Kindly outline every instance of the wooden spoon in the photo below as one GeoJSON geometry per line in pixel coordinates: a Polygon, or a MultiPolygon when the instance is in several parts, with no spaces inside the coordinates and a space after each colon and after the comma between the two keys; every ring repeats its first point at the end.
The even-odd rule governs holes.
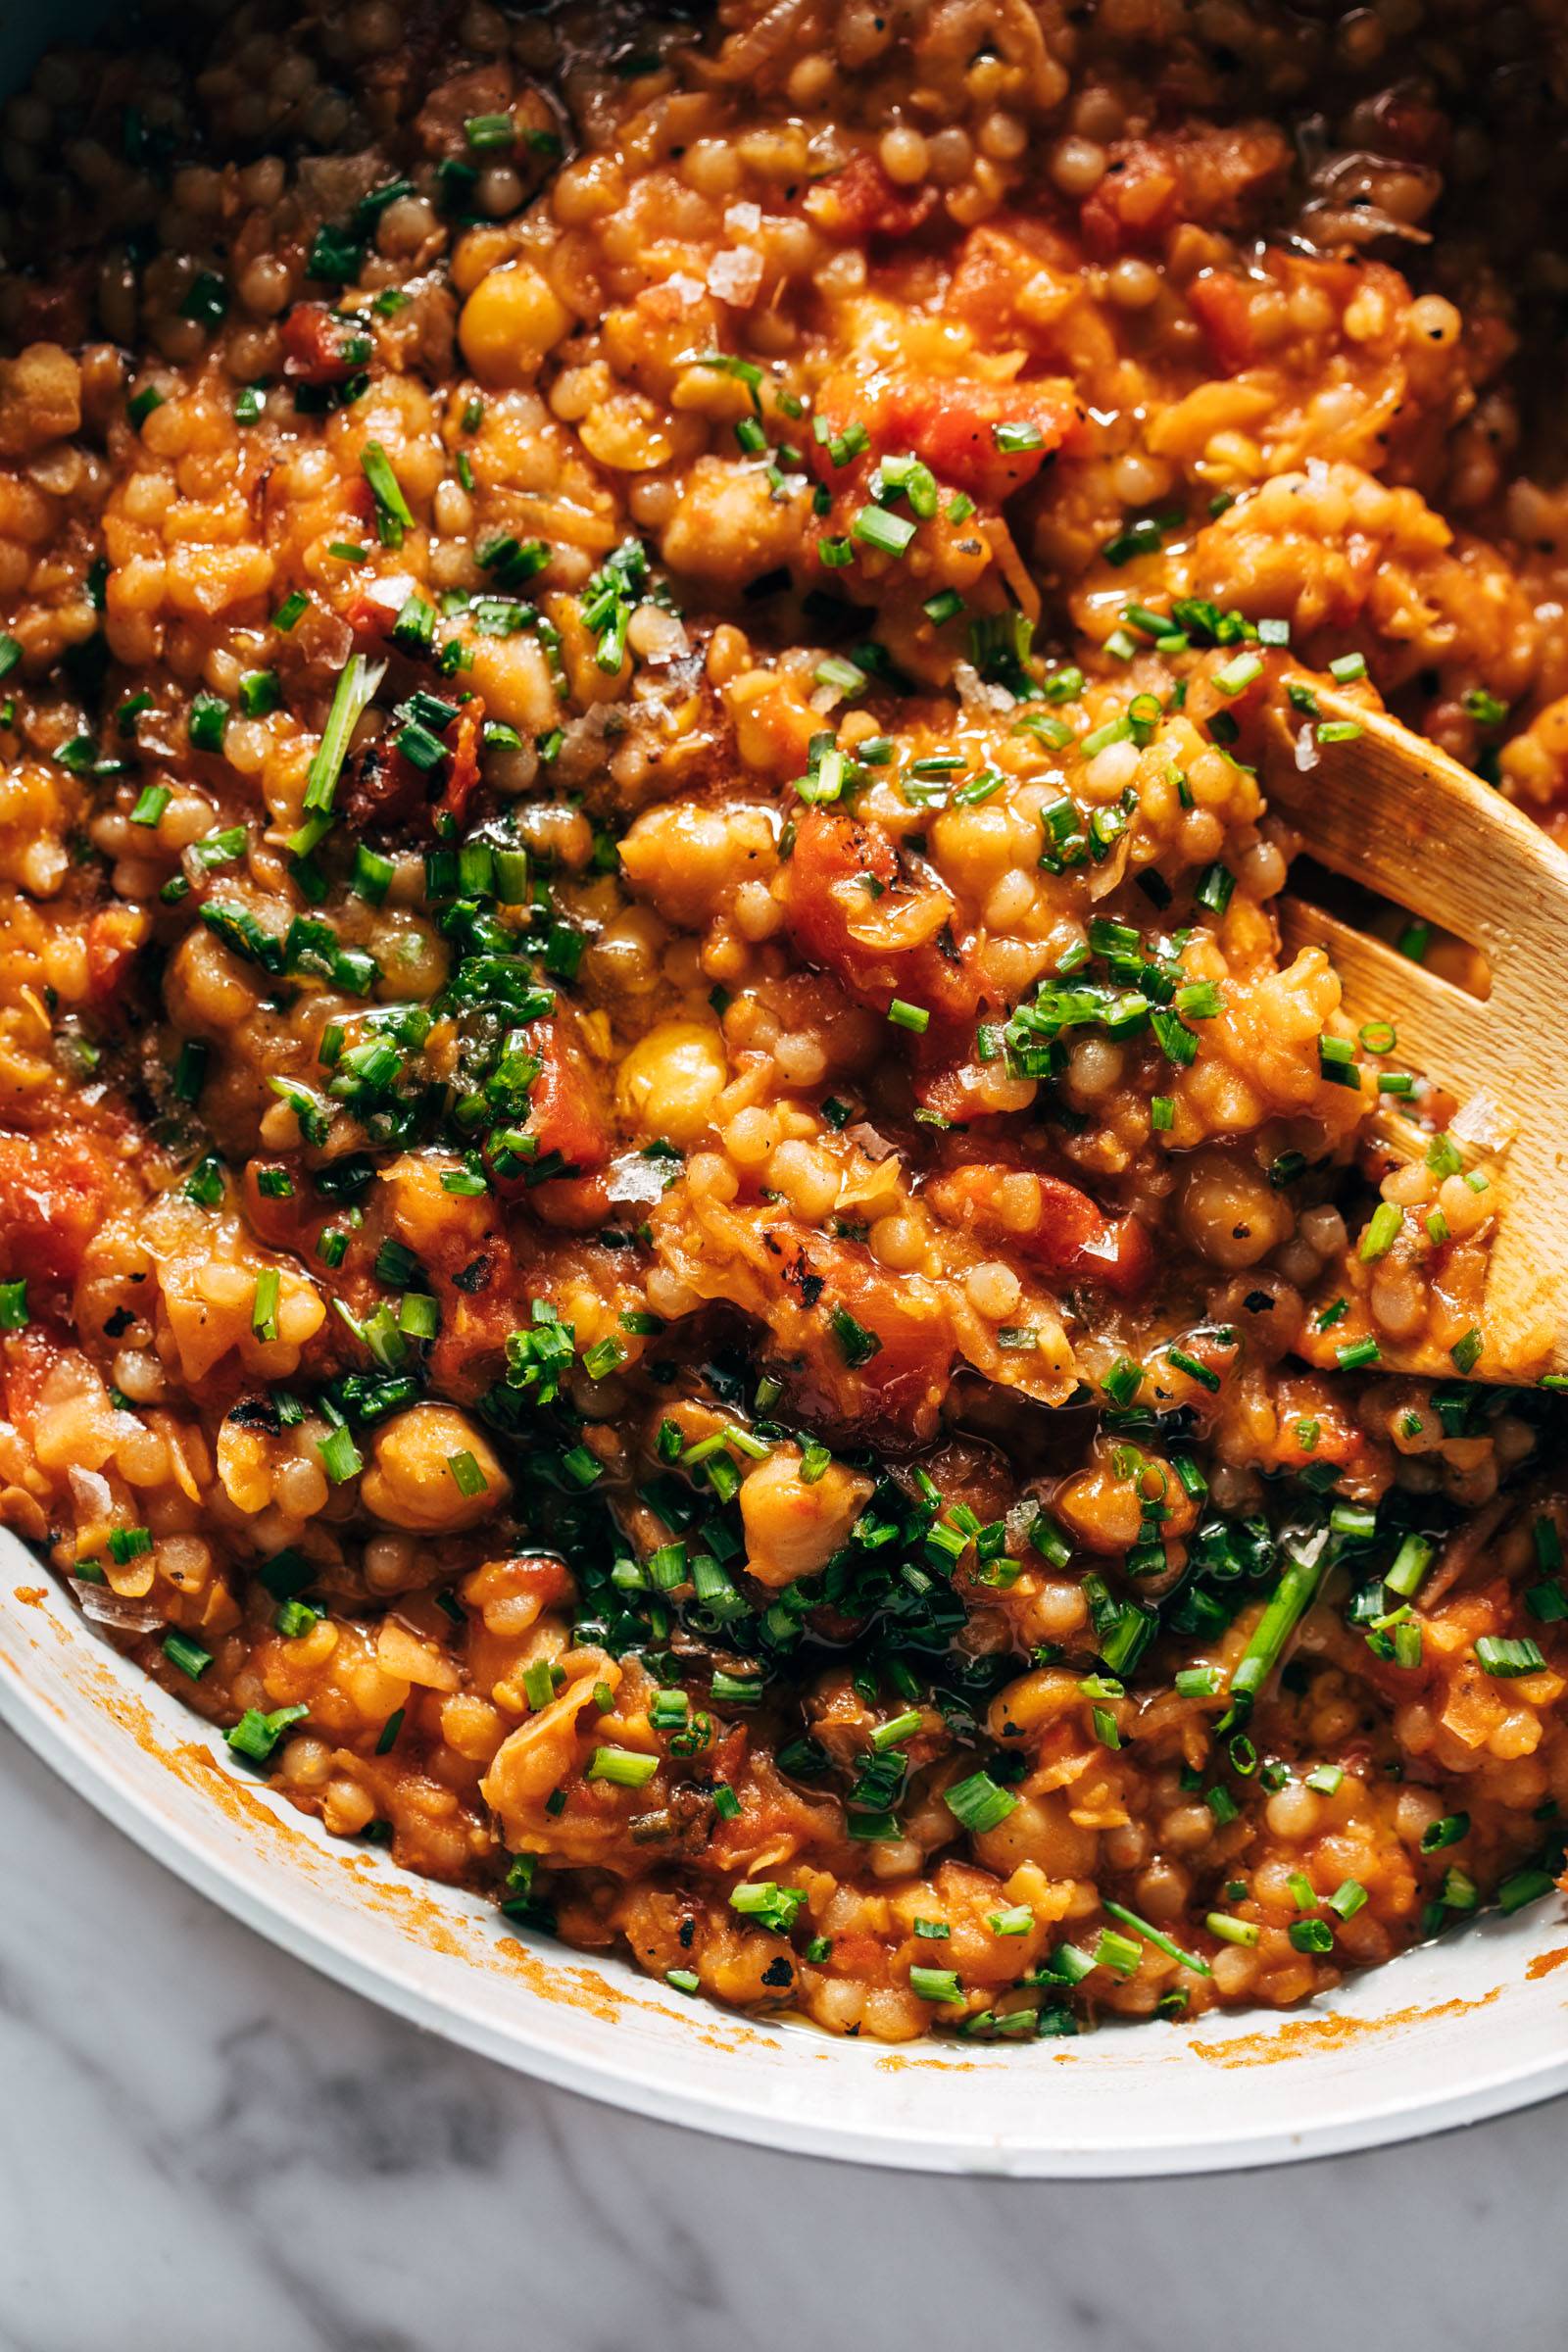
{"type": "MultiPolygon", "coordinates": [[[[1343,983],[1345,1008],[1354,1023],[1392,1021],[1397,1032],[1399,1058],[1459,1097],[1455,1142],[1499,1191],[1481,1322],[1487,1348],[1475,1377],[1516,1381],[1568,1372],[1568,858],[1521,811],[1427,740],[1313,679],[1303,680],[1332,735],[1311,728],[1314,759],[1304,765],[1283,710],[1267,788],[1316,861],[1459,936],[1488,958],[1493,987],[1484,1001],[1292,892],[1281,903],[1282,938],[1291,955],[1309,944],[1326,948],[1343,983]],[[1335,740],[1336,724],[1357,731],[1335,740]]],[[[1402,1158],[1424,1154],[1431,1135],[1396,1110],[1383,1110],[1378,1135],[1402,1158]]]]}

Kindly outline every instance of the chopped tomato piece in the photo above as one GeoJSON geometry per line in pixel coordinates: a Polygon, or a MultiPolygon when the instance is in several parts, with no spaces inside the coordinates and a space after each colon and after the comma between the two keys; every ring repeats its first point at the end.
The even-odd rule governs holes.
{"type": "Polygon", "coordinates": [[[1151,138],[1131,140],[1113,151],[1109,168],[1082,208],[1080,218],[1086,244],[1099,259],[1155,246],[1179,220],[1225,228],[1244,227],[1253,220],[1290,170],[1291,152],[1285,136],[1272,124],[1244,124],[1159,132],[1151,138]]]}
{"type": "Polygon", "coordinates": [[[41,1139],[0,1130],[0,1262],[11,1276],[63,1284],[75,1279],[87,1244],[107,1213],[109,1177],[99,1150],[80,1131],[65,1128],[41,1139]]]}
{"type": "MultiPolygon", "coordinates": [[[[590,1175],[604,1165],[610,1151],[608,1123],[587,1057],[566,1036],[564,1023],[559,1018],[530,1022],[524,1031],[527,1052],[539,1058],[540,1067],[529,1091],[529,1105],[523,1132],[537,1142],[537,1152],[527,1170],[514,1176],[492,1175],[502,1195],[530,1195],[535,1200],[559,1188],[552,1182],[530,1187],[526,1175],[557,1153],[564,1164],[563,1178],[590,1175]]],[[[580,1221],[566,1216],[562,1222],[580,1221]]]]}
{"type": "Polygon", "coordinates": [[[527,1031],[528,1051],[539,1055],[542,1066],[530,1092],[528,1129],[539,1137],[541,1154],[559,1152],[566,1163],[579,1170],[601,1166],[610,1155],[606,1118],[598,1102],[585,1058],[567,1045],[560,1020],[530,1024],[527,1031]]]}
{"type": "Polygon", "coordinates": [[[1119,1297],[1131,1297],[1146,1287],[1154,1270],[1154,1251],[1145,1226],[1133,1214],[1112,1219],[1078,1186],[1050,1174],[978,1161],[933,1178],[924,1195],[940,1215],[998,1242],[1010,1243],[1021,1255],[1061,1278],[1098,1281],[1119,1297]],[[1017,1200],[1009,1198],[1004,1216],[1001,1192],[1009,1183],[1017,1200]],[[1028,1223],[1014,1222],[1019,1203],[1028,1214],[1028,1223]]]}
{"type": "Polygon", "coordinates": [[[1253,324],[1255,283],[1229,270],[1213,269],[1200,271],[1187,289],[1187,298],[1201,323],[1211,353],[1227,369],[1239,369],[1250,365],[1258,356],[1253,324]]]}
{"type": "Polygon", "coordinates": [[[344,815],[352,831],[378,837],[408,831],[416,821],[425,802],[424,777],[396,748],[391,736],[382,736],[368,747],[353,769],[343,801],[344,815]]]}
{"type": "Polygon", "coordinates": [[[538,1185],[529,1196],[530,1206],[546,1224],[577,1232],[590,1233],[606,1222],[612,1212],[609,1187],[602,1172],[573,1178],[564,1177],[538,1185]]]}
{"type": "Polygon", "coordinates": [[[954,1355],[954,1334],[945,1306],[879,1266],[864,1250],[813,1234],[805,1241],[791,1228],[781,1274],[785,1287],[817,1317],[820,1334],[795,1386],[806,1413],[872,1429],[891,1424],[915,1435],[931,1425],[947,1386],[954,1355]]]}
{"type": "Polygon", "coordinates": [[[823,808],[812,808],[799,821],[794,852],[783,869],[785,920],[797,947],[813,961],[834,974],[857,1001],[885,1013],[896,997],[930,1015],[930,1033],[969,1035],[984,994],[970,944],[955,934],[956,907],[936,882],[906,880],[894,841],[884,827],[823,808]]]}
{"type": "Polygon", "coordinates": [[[1082,207],[1081,220],[1086,243],[1092,253],[1102,260],[1157,241],[1178,218],[1182,185],[1174,160],[1153,141],[1137,141],[1114,163],[1082,207]]]}
{"type": "Polygon", "coordinates": [[[483,699],[473,696],[461,707],[459,715],[447,738],[450,753],[440,808],[461,823],[468,801],[479,779],[478,754],[484,711],[483,699]]]}
{"type": "Polygon", "coordinates": [[[60,1360],[71,1348],[71,1333],[61,1325],[41,1318],[32,1311],[28,1324],[21,1330],[6,1334],[0,1345],[0,1411],[31,1441],[43,1406],[43,1393],[60,1360]]]}
{"type": "Polygon", "coordinates": [[[1116,1297],[1131,1298],[1143,1293],[1152,1278],[1156,1263],[1155,1249],[1145,1224],[1134,1214],[1107,1221],[1105,1232],[1083,1244],[1073,1270],[1088,1279],[1102,1281],[1116,1297]]]}
{"type": "Polygon", "coordinates": [[[138,910],[123,905],[98,909],[88,922],[86,943],[90,994],[100,1004],[113,996],[128,973],[147,930],[146,920],[138,910]]]}
{"type": "Polygon", "coordinates": [[[1311,310],[1326,323],[1317,332],[1337,344],[1343,333],[1342,315],[1358,296],[1386,298],[1386,317],[1396,325],[1403,318],[1410,299],[1409,289],[1394,270],[1376,262],[1351,263],[1338,258],[1273,251],[1245,274],[1233,269],[1211,268],[1200,271],[1187,288],[1187,297],[1201,325],[1214,358],[1227,368],[1241,369],[1266,359],[1270,347],[1258,336],[1258,321],[1278,315],[1278,293],[1297,306],[1298,297],[1309,298],[1311,310]]]}
{"type": "Polygon", "coordinates": [[[863,238],[906,238],[915,233],[930,218],[940,202],[936,188],[927,184],[916,191],[904,189],[891,180],[874,155],[862,151],[842,169],[816,183],[805,198],[805,210],[817,226],[848,241],[863,238]]]}
{"type": "Polygon", "coordinates": [[[915,1041],[913,1060],[914,1090],[920,1105],[960,1126],[995,1117],[998,1107],[991,1082],[993,1072],[952,1032],[915,1041]]]}
{"type": "Polygon", "coordinates": [[[1272,1439],[1264,1438],[1265,1423],[1258,1421],[1258,1462],[1263,1469],[1299,1472],[1313,1462],[1332,1464],[1355,1479],[1365,1476],[1371,1464],[1371,1450],[1366,1434],[1353,1419],[1333,1380],[1309,1374],[1294,1374],[1281,1371],[1273,1397],[1274,1429],[1272,1439]]]}
{"type": "Polygon", "coordinates": [[[296,303],[283,319],[280,332],[284,353],[284,373],[291,379],[318,385],[342,383],[363,367],[368,355],[368,340],[363,327],[339,317],[325,304],[315,300],[296,303]]]}
{"type": "Polygon", "coordinates": [[[514,1592],[523,1592],[543,1608],[554,1605],[567,1598],[573,1591],[573,1579],[564,1560],[554,1555],[519,1555],[509,1562],[509,1582],[514,1592]]]}
{"type": "MultiPolygon", "coordinates": [[[[1005,384],[965,378],[932,379],[893,376],[860,400],[850,386],[833,386],[824,397],[824,410],[835,432],[857,419],[864,424],[877,454],[913,452],[943,483],[967,492],[982,503],[997,505],[1032,480],[1081,417],[1080,407],[1070,384],[1059,378],[1040,378],[1005,384]]],[[[841,490],[845,479],[823,445],[812,443],[812,459],[824,480],[841,490]]]]}
{"type": "Polygon", "coordinates": [[[1051,328],[1057,314],[1044,292],[1053,284],[1059,288],[1060,315],[1076,305],[1080,258],[1078,245],[1055,226],[1031,217],[1000,216],[969,231],[944,297],[943,310],[972,327],[982,348],[1009,351],[1021,343],[1034,347],[1053,340],[1051,328]]]}
{"type": "MultiPolygon", "coordinates": [[[[449,757],[428,777],[398,750],[395,736],[381,736],[367,749],[354,770],[344,800],[345,813],[353,829],[385,838],[431,824],[439,813],[462,822],[479,779],[479,750],[484,709],[482,700],[476,696],[465,703],[441,738],[449,757]]],[[[385,631],[388,624],[384,611],[367,602],[354,618],[356,629],[385,631]]]]}

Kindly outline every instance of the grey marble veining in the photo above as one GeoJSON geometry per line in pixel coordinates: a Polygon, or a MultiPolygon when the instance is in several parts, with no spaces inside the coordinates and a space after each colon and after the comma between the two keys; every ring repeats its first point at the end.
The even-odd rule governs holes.
{"type": "Polygon", "coordinates": [[[773,2352],[783,2344],[871,2352],[1015,2346],[1034,2352],[1200,2352],[1219,2344],[1344,2343],[1391,2352],[1558,2352],[1568,2339],[1568,2114],[1561,2105],[1401,2150],[1226,2180],[1059,2186],[924,2180],[746,2150],[625,2117],[520,2080],[383,2015],[250,1936],[139,1853],[0,1733],[0,2347],[9,2352],[773,2352]]]}

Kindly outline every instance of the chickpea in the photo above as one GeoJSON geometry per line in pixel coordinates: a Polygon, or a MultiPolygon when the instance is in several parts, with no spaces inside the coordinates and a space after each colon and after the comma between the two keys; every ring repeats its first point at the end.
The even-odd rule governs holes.
{"type": "Polygon", "coordinates": [[[1270,1185],[1266,1174],[1249,1161],[1216,1150],[1195,1154],[1184,1181],[1179,1210],[1182,1228],[1193,1247],[1210,1262],[1228,1270],[1255,1264],[1286,1238],[1290,1220],[1290,1204],[1270,1185]]]}
{"type": "Polygon", "coordinates": [[[179,1027],[221,1036],[255,1011],[260,1000],[231,953],[208,931],[190,930],[170,961],[165,980],[165,993],[170,1014],[179,1027]]]}
{"type": "Polygon", "coordinates": [[[372,1462],[363,1476],[360,1494],[368,1511],[387,1525],[434,1535],[471,1527],[499,1509],[510,1495],[511,1483],[484,1436],[466,1416],[446,1404],[417,1403],[386,1424],[375,1437],[372,1462]],[[473,1493],[466,1493],[451,1465],[455,1457],[468,1455],[485,1483],[473,1493]]]}
{"type": "Polygon", "coordinates": [[[1053,1879],[1082,1879],[1093,1875],[1098,1845],[1098,1834],[1071,1822],[1068,1798],[1058,1789],[1039,1795],[1020,1794],[1014,1809],[1000,1826],[974,1836],[975,1858],[1003,1876],[1031,1861],[1053,1879]]]}
{"type": "Polygon", "coordinates": [[[1133,1482],[1117,1477],[1109,1463],[1102,1463],[1073,1475],[1058,1492],[1054,1506],[1058,1515],[1086,1546],[1097,1551],[1113,1552],[1127,1548],[1137,1540],[1142,1522],[1142,1497],[1133,1482]]]}
{"type": "Polygon", "coordinates": [[[1465,1239],[1480,1229],[1494,1211],[1490,1188],[1477,1191],[1463,1175],[1453,1175],[1445,1179],[1440,1188],[1437,1204],[1446,1223],[1450,1234],[1456,1239],[1465,1239]]]}
{"type": "Polygon", "coordinates": [[[792,1447],[781,1447],[752,1471],[741,1488],[740,1506],[746,1535],[748,1571],[768,1588],[780,1588],[818,1571],[845,1541],[873,1491],[873,1481],[834,1461],[810,1484],[801,1477],[802,1456],[792,1447]]]}
{"type": "Polygon", "coordinates": [[[552,724],[558,706],[546,657],[534,637],[518,633],[504,638],[480,637],[472,646],[472,663],[466,674],[485,702],[487,713],[509,724],[528,738],[552,724]]]}
{"type": "Polygon", "coordinates": [[[464,306],[458,334],[465,357],[482,382],[499,387],[520,386],[532,380],[548,353],[565,336],[571,324],[570,315],[538,270],[526,264],[513,263],[490,270],[479,282],[464,306]]]}
{"type": "Polygon", "coordinates": [[[651,908],[633,906],[600,934],[587,958],[593,979],[611,996],[645,995],[657,985],[659,978],[659,956],[668,933],[651,908]]]}
{"type": "Polygon", "coordinates": [[[622,1060],[617,1077],[617,1102],[625,1122],[639,1133],[664,1137],[683,1148],[699,1140],[710,1126],[714,1102],[728,1080],[728,1065],[721,1035],[712,1024],[670,1020],[651,1029],[622,1060]]]}

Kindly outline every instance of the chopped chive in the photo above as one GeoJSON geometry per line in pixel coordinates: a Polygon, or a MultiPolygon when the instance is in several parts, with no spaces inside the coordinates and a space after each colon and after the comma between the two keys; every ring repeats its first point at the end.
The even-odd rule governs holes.
{"type": "Polygon", "coordinates": [[[729,1898],[730,1907],[743,1917],[756,1919],[760,1925],[779,1935],[788,1935],[807,1899],[805,1889],[782,1886],[770,1881],[746,1881],[732,1889],[729,1898]]]}
{"type": "Polygon", "coordinates": [[[905,554],[915,534],[916,522],[911,516],[896,514],[878,506],[866,506],[858,510],[851,524],[851,537],[876,552],[899,558],[905,554]]]}
{"type": "Polygon", "coordinates": [[[215,755],[221,753],[230,712],[229,707],[224,698],[203,691],[193,697],[188,718],[188,735],[192,748],[215,755]]]}
{"type": "Polygon", "coordinates": [[[1213,683],[1229,697],[1238,696],[1251,683],[1263,674],[1263,662],[1255,654],[1244,653],[1234,657],[1213,674],[1213,683]]]}
{"type": "Polygon", "coordinates": [[[1234,893],[1235,877],[1223,863],[1215,862],[1205,869],[1195,893],[1196,902],[1219,915],[1224,913],[1234,893]]]}
{"type": "Polygon", "coordinates": [[[205,1040],[187,1039],[182,1043],[172,1077],[172,1091],[176,1101],[189,1104],[198,1102],[204,1084],[211,1050],[205,1040]]]}
{"type": "Polygon", "coordinates": [[[1497,1679],[1513,1679],[1542,1671],[1545,1664],[1544,1655],[1532,1638],[1512,1639],[1484,1636],[1477,1639],[1474,1646],[1477,1660],[1488,1675],[1497,1679]]]}
{"type": "Polygon", "coordinates": [[[165,1637],[161,1645],[164,1654],[170,1662],[193,1680],[198,1680],[213,1661],[213,1655],[198,1642],[178,1631],[170,1631],[165,1637]]]}
{"type": "Polygon", "coordinates": [[[321,740],[309,768],[303,804],[306,810],[328,810],[332,808],[338,780],[353,732],[365,710],[369,707],[384,675],[385,664],[372,664],[357,654],[340,674],[321,740]]]}
{"type": "Polygon", "coordinates": [[[1322,1575],[1327,1530],[1307,1540],[1300,1552],[1289,1559],[1258,1620],[1230,1681],[1232,1713],[1249,1708],[1281,1658],[1286,1645],[1316,1593],[1322,1575]]]}
{"type": "Polygon", "coordinates": [[[1395,1560],[1384,1576],[1385,1589],[1398,1598],[1407,1600],[1413,1596],[1436,1554],[1436,1543],[1425,1537],[1412,1532],[1404,1537],[1395,1560]]]}
{"type": "Polygon", "coordinates": [[[846,1364],[854,1369],[860,1368],[881,1350],[882,1341],[876,1334],[866,1329],[845,1307],[837,1306],[830,1312],[829,1323],[846,1364]]]}
{"type": "Polygon", "coordinates": [[[161,785],[147,785],[140,792],[129,813],[129,821],[140,826],[156,827],[172,798],[172,788],[161,785]]]}
{"type": "Polygon", "coordinates": [[[1209,1976],[1213,1973],[1207,1961],[1183,1949],[1160,1931],[1125,1907],[1107,1898],[1102,1898],[1102,1906],[1108,1915],[1133,1931],[1156,1949],[1202,1976],[1209,1976]]]}
{"type": "Polygon", "coordinates": [[[1358,1251],[1361,1262],[1372,1262],[1386,1254],[1397,1237],[1402,1221],[1402,1209],[1392,1200],[1381,1200],[1361,1235],[1358,1251]]]}
{"type": "Polygon", "coordinates": [[[1428,1826],[1422,1834],[1420,1844],[1422,1853],[1430,1853],[1459,1842],[1470,1833],[1470,1816],[1461,1812],[1445,1816],[1428,1826]]]}
{"type": "Polygon", "coordinates": [[[401,548],[408,530],[414,527],[414,517],[383,445],[377,440],[368,440],[362,449],[360,459],[361,468],[370,488],[375,507],[377,534],[381,544],[390,549],[401,548]]]}
{"type": "Polygon", "coordinates": [[[595,1749],[585,1774],[587,1782],[603,1782],[629,1788],[644,1788],[658,1771],[660,1759],[657,1755],[632,1750],[616,1745],[602,1745],[595,1749]]]}
{"type": "Polygon", "coordinates": [[[223,280],[213,272],[202,270],[195,275],[179,307],[179,315],[211,333],[221,323],[228,311],[228,292],[223,280]]]}
{"type": "Polygon", "coordinates": [[[1011,1814],[1019,1800],[981,1770],[949,1787],[943,1793],[948,1808],[966,1830],[973,1834],[983,1834],[997,1827],[1011,1814]]]}
{"type": "Polygon", "coordinates": [[[363,1459],[354,1444],[351,1434],[345,1426],[331,1430],[325,1439],[318,1442],[318,1453],[328,1478],[335,1484],[345,1483],[357,1475],[363,1467],[363,1459]]]}
{"type": "Polygon", "coordinates": [[[1221,1940],[1242,1947],[1254,1947],[1260,1939],[1260,1929],[1257,1924],[1242,1920],[1221,1912],[1209,1912],[1205,1918],[1205,1924],[1211,1934],[1221,1940]]]}
{"type": "Polygon", "coordinates": [[[505,113],[491,113],[466,118],[464,124],[466,141],[477,153],[511,148],[515,144],[516,130],[512,117],[505,113]]]}
{"type": "Polygon", "coordinates": [[[956,2004],[963,1999],[961,1984],[956,1972],[915,1965],[909,1969],[909,1988],[920,1998],[937,2005],[956,2004]]]}
{"type": "Polygon", "coordinates": [[[447,1457],[447,1466],[461,1494],[469,1499],[487,1490],[488,1482],[483,1471],[470,1450],[461,1449],[447,1457]]]}
{"type": "Polygon", "coordinates": [[[1109,1928],[1101,1932],[1094,1955],[1094,1965],[1105,1967],[1118,1977],[1127,1978],[1136,1972],[1142,1957],[1138,1941],[1109,1928]]]}
{"type": "Polygon", "coordinates": [[[278,1339],[277,1313],[280,1292],[280,1271],[274,1267],[262,1268],[256,1277],[252,1315],[252,1327],[258,1338],[267,1343],[278,1339]]]}
{"type": "Polygon", "coordinates": [[[1551,1872],[1540,1867],[1528,1867],[1512,1874],[1499,1885],[1496,1897],[1499,1910],[1506,1916],[1523,1906],[1551,1892],[1556,1884],[1551,1872]]]}
{"type": "Polygon", "coordinates": [[[923,1719],[918,1709],[911,1709],[871,1730],[870,1745],[879,1752],[892,1749],[917,1733],[921,1727],[923,1719]]]}

